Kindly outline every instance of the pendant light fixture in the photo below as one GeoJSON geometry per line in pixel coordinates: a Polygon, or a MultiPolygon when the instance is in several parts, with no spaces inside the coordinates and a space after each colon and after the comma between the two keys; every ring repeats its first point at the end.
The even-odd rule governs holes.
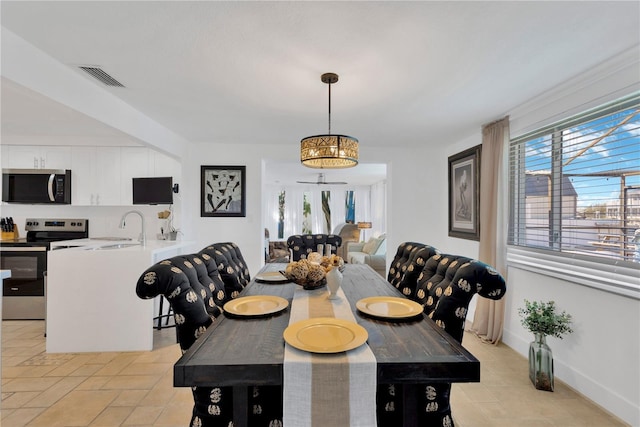
{"type": "Polygon", "coordinates": [[[320,135],[306,137],[301,140],[300,152],[301,162],[304,166],[321,169],[328,168],[347,168],[356,166],[358,163],[358,139],[345,135],[331,134],[331,84],[338,82],[338,75],[334,73],[326,73],[321,76],[321,81],[329,85],[328,133],[320,135]]]}

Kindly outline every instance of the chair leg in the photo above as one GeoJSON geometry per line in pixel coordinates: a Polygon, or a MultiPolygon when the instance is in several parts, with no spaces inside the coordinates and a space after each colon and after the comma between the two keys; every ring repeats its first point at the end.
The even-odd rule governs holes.
{"type": "Polygon", "coordinates": [[[154,325],[155,329],[160,330],[164,327],[174,327],[174,325],[169,325],[169,320],[172,315],[173,311],[170,305],[166,314],[164,314],[163,309],[164,301],[165,297],[162,295],[160,295],[160,300],[159,305],[158,316],[153,318],[157,323],[154,325]],[[162,325],[162,321],[163,317],[165,320],[165,326],[162,325]]]}

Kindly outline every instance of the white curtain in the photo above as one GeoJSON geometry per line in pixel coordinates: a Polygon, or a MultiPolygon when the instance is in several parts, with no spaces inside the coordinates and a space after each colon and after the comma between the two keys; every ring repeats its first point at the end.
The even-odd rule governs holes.
{"type": "Polygon", "coordinates": [[[338,225],[345,223],[345,218],[346,210],[345,206],[346,190],[339,188],[332,188],[331,193],[331,220],[332,224],[333,232],[338,225]]]}
{"type": "Polygon", "coordinates": [[[292,187],[285,187],[286,194],[285,203],[284,239],[286,240],[290,235],[299,234],[302,232],[303,210],[303,199],[304,191],[297,191],[292,187]]]}
{"type": "Polygon", "coordinates": [[[372,236],[377,236],[386,233],[386,181],[381,181],[371,186],[371,208],[372,236]]]}
{"type": "Polygon", "coordinates": [[[269,231],[269,236],[270,240],[277,240],[278,238],[277,234],[279,217],[278,204],[278,196],[282,188],[271,186],[265,189],[264,199],[263,220],[264,225],[269,231]]]}
{"type": "Polygon", "coordinates": [[[307,192],[311,210],[311,225],[313,233],[332,233],[337,225],[345,222],[345,200],[347,191],[353,190],[355,197],[355,222],[364,221],[372,222],[372,229],[367,231],[366,238],[386,232],[386,183],[383,181],[372,186],[291,186],[277,187],[273,186],[266,189],[263,224],[269,229],[271,241],[277,239],[278,207],[278,196],[281,191],[285,191],[285,210],[284,239],[286,240],[290,235],[302,233],[303,211],[303,195],[307,192]],[[321,195],[321,191],[330,191],[331,230],[325,230],[325,223],[321,195]]]}
{"type": "Polygon", "coordinates": [[[317,190],[307,191],[308,198],[311,208],[311,228],[312,234],[328,234],[325,229],[324,214],[322,210],[322,201],[321,194],[323,190],[319,189],[315,189],[317,190]]]}

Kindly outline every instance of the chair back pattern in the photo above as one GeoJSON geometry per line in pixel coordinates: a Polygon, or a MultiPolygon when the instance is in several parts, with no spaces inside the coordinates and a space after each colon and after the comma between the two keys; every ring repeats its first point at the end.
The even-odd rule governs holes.
{"type": "MultiPolygon", "coordinates": [[[[227,292],[229,288],[219,271],[215,256],[218,250],[218,260],[223,259],[222,266],[228,274],[227,266],[235,265],[234,271],[240,272],[232,283],[235,285],[245,279],[248,284],[248,269],[239,266],[245,265],[237,245],[230,243],[218,243],[209,246],[199,253],[176,256],[156,263],[143,272],[136,284],[136,294],[143,299],[150,299],[163,294],[172,307],[178,340],[181,349],[184,354],[193,344],[223,312],[222,306],[231,298],[227,292]]],[[[231,387],[192,387],[194,405],[189,427],[227,427],[233,425],[233,391],[231,387]]],[[[278,386],[250,387],[248,398],[250,409],[249,424],[261,427],[282,426],[282,389],[278,386]]]]}
{"type": "Polygon", "coordinates": [[[236,298],[239,294],[250,281],[250,274],[247,265],[237,244],[230,242],[215,243],[202,249],[199,254],[204,260],[208,271],[213,271],[217,270],[225,286],[226,297],[229,299],[236,298]]]}
{"type": "Polygon", "coordinates": [[[287,240],[287,245],[291,252],[291,261],[298,261],[301,259],[306,259],[309,254],[317,251],[318,244],[319,245],[331,244],[331,253],[336,254],[338,249],[342,244],[342,239],[339,235],[329,234],[309,234],[307,235],[292,235],[287,240]]]}
{"type": "MultiPolygon", "coordinates": [[[[458,342],[462,342],[469,302],[476,292],[483,297],[495,300],[502,298],[506,291],[505,279],[492,267],[477,260],[458,255],[443,254],[431,246],[414,242],[405,242],[400,245],[389,270],[388,281],[397,288],[407,297],[423,305],[425,313],[458,342]]],[[[418,408],[418,425],[433,425],[448,427],[454,426],[449,402],[451,383],[446,383],[420,384],[416,397],[418,408]]],[[[401,384],[392,384],[378,386],[378,426],[393,426],[402,425],[402,400],[403,390],[401,384]]]]}
{"type": "Polygon", "coordinates": [[[416,281],[427,260],[438,252],[434,247],[414,242],[403,242],[398,248],[390,267],[388,275],[388,282],[403,292],[408,298],[409,294],[404,289],[406,286],[411,287],[414,280],[416,281]]]}

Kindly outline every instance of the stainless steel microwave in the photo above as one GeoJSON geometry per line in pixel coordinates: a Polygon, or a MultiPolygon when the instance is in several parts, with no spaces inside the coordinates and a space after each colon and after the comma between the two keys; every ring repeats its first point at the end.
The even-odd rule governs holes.
{"type": "Polygon", "coordinates": [[[2,169],[2,201],[10,203],[43,204],[71,204],[71,170],[24,169],[2,169]]]}

